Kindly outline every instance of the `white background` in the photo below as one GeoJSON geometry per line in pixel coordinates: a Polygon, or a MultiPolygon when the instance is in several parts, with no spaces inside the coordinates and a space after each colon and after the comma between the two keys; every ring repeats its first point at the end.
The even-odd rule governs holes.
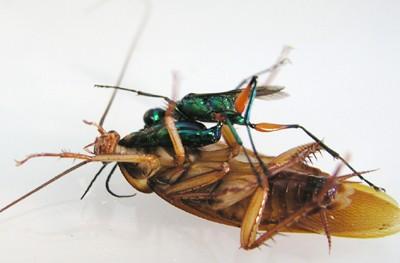
{"type": "MultiPolygon", "coordinates": [[[[395,199],[400,200],[398,160],[400,126],[398,118],[400,45],[400,2],[394,1],[154,1],[151,19],[138,47],[124,81],[124,86],[170,96],[171,70],[179,70],[182,77],[180,94],[230,90],[244,77],[273,63],[284,44],[296,47],[291,56],[292,64],[284,68],[275,83],[286,86],[289,98],[271,102],[257,101],[253,111],[253,120],[283,123],[302,123],[340,153],[351,153],[353,166],[360,170],[380,168],[378,172],[369,175],[370,179],[387,190],[395,199]]],[[[95,83],[111,84],[115,82],[131,38],[144,11],[142,1],[88,1],[0,1],[0,99],[1,143],[0,204],[3,205],[71,165],[71,160],[36,159],[17,169],[12,161],[34,152],[69,150],[80,151],[83,146],[93,141],[97,134],[94,128],[83,125],[82,119],[98,121],[111,91],[92,88],[95,83]]],[[[333,252],[329,255],[325,237],[313,235],[292,235],[278,238],[271,248],[249,251],[239,250],[239,230],[199,219],[169,205],[154,195],[140,194],[129,200],[116,199],[108,195],[103,187],[104,177],[100,178],[85,200],[78,200],[99,165],[91,164],[73,173],[0,216],[0,261],[5,262],[301,262],[392,262],[399,258],[399,236],[366,240],[333,238],[333,252]]],[[[142,115],[147,108],[164,105],[162,101],[119,93],[104,128],[117,130],[123,135],[142,127],[142,115]]],[[[257,145],[263,153],[274,154],[311,140],[299,131],[284,131],[274,134],[255,134],[257,145]]],[[[119,193],[135,192],[118,173],[113,179],[112,188],[119,193]]],[[[336,163],[325,153],[324,166],[331,171],[336,163]]]]}

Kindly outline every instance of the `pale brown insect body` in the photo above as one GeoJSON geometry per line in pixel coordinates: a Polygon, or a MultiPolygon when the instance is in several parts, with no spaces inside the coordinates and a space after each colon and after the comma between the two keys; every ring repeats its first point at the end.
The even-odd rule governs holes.
{"type": "MultiPolygon", "coordinates": [[[[318,144],[308,144],[288,151],[275,158],[263,156],[263,160],[268,164],[273,172],[274,166],[277,172],[269,182],[269,192],[259,222],[259,226],[253,225],[260,230],[269,230],[266,240],[281,231],[293,232],[324,233],[328,235],[359,237],[369,237],[382,236],[399,231],[399,211],[396,203],[384,193],[378,192],[366,186],[348,181],[346,176],[335,178],[329,174],[304,163],[304,159],[319,149],[318,144]],[[293,164],[281,169],[282,163],[295,159],[293,164]],[[383,217],[373,214],[380,209],[383,217]],[[369,199],[367,204],[363,199],[369,199]]],[[[241,227],[246,223],[246,212],[251,205],[251,201],[258,186],[257,178],[248,162],[244,161],[242,152],[236,157],[232,158],[228,153],[226,144],[212,145],[212,150],[206,149],[199,149],[187,152],[187,158],[184,164],[185,169],[177,176],[172,149],[159,148],[152,151],[160,160],[161,166],[155,170],[141,165],[119,164],[126,179],[137,189],[148,193],[153,191],[168,202],[188,212],[209,220],[224,224],[241,227]],[[213,177],[215,181],[205,181],[202,186],[195,182],[208,177],[213,177]]],[[[251,248],[246,241],[242,240],[242,247],[251,248]]]]}

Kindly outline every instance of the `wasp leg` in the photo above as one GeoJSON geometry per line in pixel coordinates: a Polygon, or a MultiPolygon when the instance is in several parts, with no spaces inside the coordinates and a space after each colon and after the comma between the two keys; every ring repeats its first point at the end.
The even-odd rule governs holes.
{"type": "Polygon", "coordinates": [[[282,124],[266,123],[259,123],[257,124],[251,124],[250,126],[258,131],[265,132],[270,132],[287,129],[294,128],[298,128],[302,130],[317,143],[326,151],[333,157],[340,160],[354,173],[363,181],[373,188],[378,191],[385,191],[384,189],[377,186],[365,178],[358,172],[340,155],[324,143],[312,133],[302,126],[298,124],[294,124],[286,125],[282,124]]]}
{"type": "MultiPolygon", "coordinates": [[[[271,175],[267,166],[260,157],[254,143],[253,138],[251,134],[251,130],[249,126],[250,124],[249,119],[253,101],[254,101],[256,94],[257,80],[257,76],[253,76],[251,80],[247,86],[238,96],[235,101],[235,108],[239,113],[243,113],[244,109],[246,109],[244,116],[244,124],[246,127],[251,146],[255,156],[262,169],[264,174],[268,176],[271,175]],[[245,107],[247,103],[247,108],[245,107]]],[[[228,120],[227,122],[233,133],[235,136],[236,132],[228,120]]],[[[238,143],[242,145],[240,138],[236,136],[238,143]]],[[[248,155],[247,151],[243,147],[243,150],[246,156],[248,155]]]]}
{"type": "Polygon", "coordinates": [[[208,151],[207,150],[201,151],[201,161],[212,161],[214,162],[227,161],[233,158],[239,154],[242,146],[242,142],[239,136],[231,123],[227,119],[225,123],[221,128],[222,134],[226,143],[228,147],[216,150],[208,151]]]}
{"type": "MultiPolygon", "coordinates": [[[[177,166],[182,166],[185,160],[185,152],[182,141],[181,140],[176,127],[175,125],[175,121],[173,117],[173,114],[176,104],[173,100],[169,101],[167,110],[164,118],[164,122],[169,134],[175,153],[175,155],[177,166]]],[[[176,74],[173,74],[173,88],[176,89],[177,82],[177,78],[176,74]]]]}
{"type": "Polygon", "coordinates": [[[210,185],[222,179],[229,171],[229,167],[228,163],[224,162],[219,169],[215,170],[192,177],[186,179],[174,184],[167,189],[166,192],[167,195],[171,195],[196,190],[203,187],[210,185]]]}

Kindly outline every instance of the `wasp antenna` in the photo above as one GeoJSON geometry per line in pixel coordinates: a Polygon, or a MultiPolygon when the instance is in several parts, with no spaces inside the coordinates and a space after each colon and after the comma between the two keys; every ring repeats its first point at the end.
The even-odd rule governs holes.
{"type": "Polygon", "coordinates": [[[138,95],[139,96],[144,96],[148,97],[161,98],[168,102],[172,100],[171,99],[165,96],[151,93],[145,92],[138,90],[126,88],[121,87],[117,86],[107,85],[101,85],[95,84],[94,87],[97,88],[108,88],[113,89],[126,91],[134,93],[138,95]]]}
{"type": "Polygon", "coordinates": [[[172,72],[173,79],[172,92],[172,98],[175,102],[177,99],[180,87],[180,81],[181,77],[180,76],[179,71],[175,70],[173,71],[172,72]]]}
{"type": "MultiPolygon", "coordinates": [[[[120,85],[131,60],[134,51],[145,29],[149,19],[151,10],[151,5],[150,1],[144,1],[145,5],[145,11],[139,26],[138,30],[135,34],[132,40],[126,56],[115,86],[120,86],[120,85]]],[[[100,120],[99,123],[100,126],[103,126],[106,117],[111,107],[116,95],[118,89],[114,89],[111,95],[110,99],[100,120]]]]}
{"type": "Polygon", "coordinates": [[[83,161],[73,166],[66,170],[49,180],[20,197],[4,207],[0,209],[0,213],[4,212],[6,210],[15,205],[26,198],[50,184],[61,178],[66,175],[84,165],[90,162],[91,161],[83,161]]]}

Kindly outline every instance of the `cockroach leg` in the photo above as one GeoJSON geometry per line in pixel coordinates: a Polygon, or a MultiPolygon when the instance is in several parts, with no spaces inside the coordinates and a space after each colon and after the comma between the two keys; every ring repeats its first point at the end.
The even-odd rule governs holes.
{"type": "Polygon", "coordinates": [[[112,168],[107,177],[105,183],[106,189],[109,194],[115,197],[120,198],[127,198],[136,196],[136,193],[128,195],[121,195],[114,193],[111,189],[109,184],[110,182],[110,180],[116,169],[118,165],[119,164],[115,164],[112,168]]]}
{"type": "Polygon", "coordinates": [[[312,154],[322,148],[318,143],[311,143],[309,144],[302,145],[291,149],[279,155],[268,162],[268,166],[271,172],[271,175],[274,175],[285,169],[287,169],[296,164],[301,163],[312,154]]]}
{"type": "MultiPolygon", "coordinates": [[[[242,247],[245,249],[252,249],[260,246],[282,230],[283,228],[288,227],[297,222],[301,219],[307,217],[310,213],[316,209],[325,209],[326,195],[330,189],[336,185],[338,181],[338,177],[337,176],[341,169],[343,165],[339,165],[338,167],[332,175],[328,177],[324,185],[318,193],[313,198],[309,203],[305,205],[301,208],[284,219],[276,225],[265,232],[260,236],[256,239],[256,232],[248,236],[250,237],[247,243],[243,244],[242,242],[242,247]]],[[[330,239],[329,231],[325,230],[327,233],[328,239],[328,243],[330,239]]]]}
{"type": "Polygon", "coordinates": [[[223,163],[220,168],[219,170],[214,170],[210,172],[206,173],[183,180],[180,182],[176,183],[167,189],[166,192],[167,195],[172,195],[176,193],[183,193],[189,191],[197,190],[198,189],[212,184],[222,179],[229,171],[229,167],[228,163],[223,163]]]}
{"type": "Polygon", "coordinates": [[[328,241],[329,253],[331,252],[332,242],[330,233],[329,228],[327,216],[327,209],[325,208],[321,208],[320,213],[321,224],[323,225],[323,228],[328,241]]]}
{"type": "Polygon", "coordinates": [[[231,154],[230,158],[232,158],[238,155],[240,151],[240,146],[232,131],[229,126],[223,125],[222,128],[222,135],[225,141],[229,147],[229,153],[231,154]]]}
{"type": "Polygon", "coordinates": [[[83,200],[83,199],[86,195],[93,185],[95,181],[104,169],[108,164],[106,163],[105,162],[95,175],[92,179],[88,186],[82,195],[80,199],[83,200]]]}
{"type": "Polygon", "coordinates": [[[242,222],[241,228],[241,232],[240,237],[241,247],[245,249],[249,249],[255,247],[259,246],[253,246],[254,242],[258,240],[257,236],[258,230],[261,220],[265,205],[267,201],[268,197],[268,192],[269,188],[267,184],[266,187],[258,186],[252,196],[249,203],[242,222]]]}

